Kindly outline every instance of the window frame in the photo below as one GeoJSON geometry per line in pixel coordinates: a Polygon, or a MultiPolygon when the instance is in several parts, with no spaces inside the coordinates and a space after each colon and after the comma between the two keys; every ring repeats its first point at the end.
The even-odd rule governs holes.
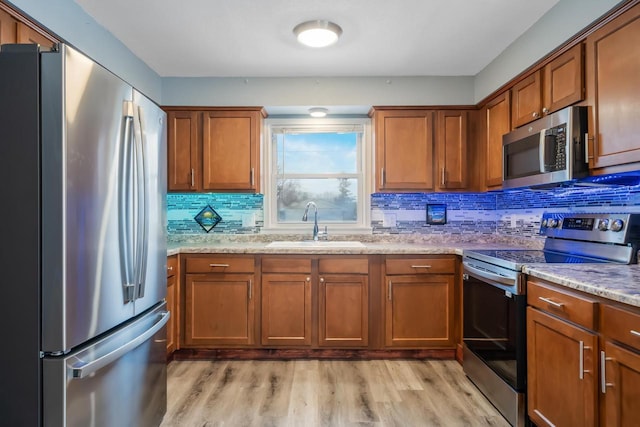
{"type": "Polygon", "coordinates": [[[263,175],[261,179],[264,184],[264,225],[260,233],[269,234],[311,234],[313,225],[312,221],[296,223],[279,223],[277,216],[277,194],[275,174],[277,155],[273,138],[274,133],[284,128],[309,132],[315,129],[319,132],[344,129],[350,126],[362,128],[362,136],[358,154],[360,161],[360,170],[357,189],[358,193],[357,222],[342,223],[334,222],[322,223],[322,210],[319,211],[319,226],[322,231],[327,224],[329,236],[337,234],[372,234],[372,228],[370,222],[370,210],[372,187],[372,158],[371,120],[367,118],[325,118],[321,119],[303,118],[266,118],[263,135],[265,135],[261,159],[263,175]]]}

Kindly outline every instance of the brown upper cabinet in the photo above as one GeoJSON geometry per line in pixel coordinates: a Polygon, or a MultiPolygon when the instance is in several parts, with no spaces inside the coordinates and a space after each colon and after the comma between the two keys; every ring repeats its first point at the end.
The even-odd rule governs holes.
{"type": "Polygon", "coordinates": [[[15,43],[28,44],[34,43],[46,47],[51,47],[55,44],[56,40],[35,29],[31,24],[27,24],[25,19],[9,8],[0,3],[0,45],[5,44],[11,44],[15,43]]]}
{"type": "Polygon", "coordinates": [[[468,171],[467,164],[467,152],[468,112],[463,110],[443,110],[437,112],[437,126],[436,141],[438,157],[438,187],[441,189],[463,189],[467,188],[468,171]]]}
{"type": "Polygon", "coordinates": [[[511,130],[511,122],[510,91],[507,90],[487,103],[482,110],[482,116],[485,121],[485,136],[486,141],[485,162],[485,184],[487,188],[499,188],[502,184],[502,170],[503,164],[502,141],[502,137],[511,130]]]}
{"type": "Polygon", "coordinates": [[[614,19],[587,37],[586,44],[586,54],[588,89],[588,105],[593,107],[589,119],[590,134],[589,143],[590,167],[595,169],[623,165],[626,171],[638,169],[638,165],[632,163],[640,161],[640,145],[637,140],[640,133],[640,111],[638,99],[640,92],[640,5],[636,5],[630,10],[614,19]]]}
{"type": "Polygon", "coordinates": [[[262,123],[265,113],[261,107],[206,108],[195,110],[183,108],[167,107],[168,121],[168,191],[223,191],[260,192],[259,179],[260,173],[259,158],[262,123]]]}
{"type": "Polygon", "coordinates": [[[584,99],[584,84],[583,47],[580,42],[544,66],[521,80],[512,87],[512,127],[516,128],[562,108],[571,105],[584,99]]]}
{"type": "Polygon", "coordinates": [[[382,109],[374,109],[373,117],[375,133],[376,155],[376,190],[402,192],[433,190],[433,114],[432,110],[406,109],[382,109]]]}
{"type": "Polygon", "coordinates": [[[38,44],[45,47],[52,47],[55,42],[51,39],[43,34],[39,32],[22,22],[17,22],[17,43],[26,44],[38,44]]]}
{"type": "Polygon", "coordinates": [[[18,20],[4,10],[0,9],[0,44],[17,43],[17,28],[18,20]]]}

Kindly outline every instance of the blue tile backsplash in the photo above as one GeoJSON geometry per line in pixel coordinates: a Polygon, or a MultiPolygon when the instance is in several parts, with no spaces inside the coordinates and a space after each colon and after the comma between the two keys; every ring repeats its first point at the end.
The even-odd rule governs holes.
{"type": "MultiPolygon", "coordinates": [[[[374,234],[463,234],[480,233],[528,237],[537,235],[541,214],[546,211],[617,212],[640,212],[640,185],[626,185],[614,187],[562,187],[541,191],[521,190],[481,193],[405,193],[397,194],[377,193],[371,195],[371,225],[374,234]],[[426,223],[426,204],[447,204],[447,223],[443,225],[430,225],[426,223]]],[[[213,194],[171,193],[167,197],[168,234],[204,234],[204,230],[193,219],[204,206],[211,205],[223,219],[209,234],[257,234],[264,225],[262,194],[245,194],[217,193],[213,194]]]]}

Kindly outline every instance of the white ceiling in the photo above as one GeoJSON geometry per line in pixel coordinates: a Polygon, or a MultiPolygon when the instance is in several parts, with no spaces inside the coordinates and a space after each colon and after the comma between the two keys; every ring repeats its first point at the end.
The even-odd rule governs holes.
{"type": "Polygon", "coordinates": [[[80,6],[161,76],[202,77],[279,77],[402,76],[475,75],[560,0],[244,0],[75,0],[80,6]],[[307,48],[297,43],[291,30],[300,22],[324,18],[339,24],[343,30],[343,35],[335,45],[323,49],[307,48]]]}

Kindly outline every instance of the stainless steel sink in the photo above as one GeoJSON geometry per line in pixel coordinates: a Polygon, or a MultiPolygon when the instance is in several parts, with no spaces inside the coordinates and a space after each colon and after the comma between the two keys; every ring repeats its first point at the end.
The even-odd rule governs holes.
{"type": "Polygon", "coordinates": [[[364,244],[358,241],[317,241],[310,240],[306,241],[275,241],[266,245],[266,248],[365,248],[364,244]]]}

